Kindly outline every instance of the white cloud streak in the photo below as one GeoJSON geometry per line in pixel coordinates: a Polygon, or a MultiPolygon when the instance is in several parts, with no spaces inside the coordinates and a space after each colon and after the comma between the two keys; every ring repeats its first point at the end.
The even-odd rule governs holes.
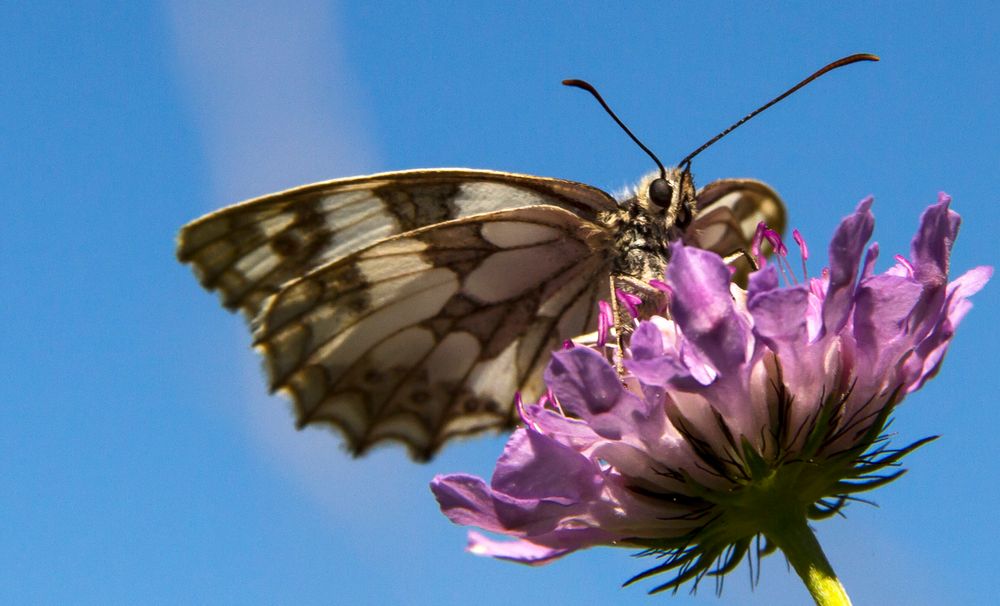
{"type": "Polygon", "coordinates": [[[312,181],[365,172],[373,167],[373,154],[365,138],[366,117],[361,104],[362,95],[346,64],[333,10],[326,3],[310,0],[287,2],[200,2],[193,0],[172,0],[166,4],[176,50],[179,76],[204,143],[205,155],[211,169],[214,195],[225,201],[233,201],[312,181]]]}
{"type": "MultiPolygon", "coordinates": [[[[365,137],[366,114],[361,108],[362,93],[354,82],[340,47],[335,16],[327,4],[308,0],[292,2],[224,2],[204,3],[191,0],[172,0],[165,5],[177,59],[176,72],[203,145],[212,190],[205,195],[212,208],[308,182],[368,172],[374,167],[373,153],[365,137]]],[[[403,489],[426,498],[427,471],[391,481],[368,482],[368,478],[413,473],[405,470],[405,454],[396,450],[355,462],[340,447],[341,439],[322,431],[296,432],[289,405],[280,398],[265,398],[258,362],[248,353],[243,388],[232,390],[240,413],[263,455],[331,514],[331,524],[345,528],[361,513],[377,511],[383,515],[393,508],[391,494],[403,489]]],[[[233,343],[234,353],[243,346],[233,343]]]]}

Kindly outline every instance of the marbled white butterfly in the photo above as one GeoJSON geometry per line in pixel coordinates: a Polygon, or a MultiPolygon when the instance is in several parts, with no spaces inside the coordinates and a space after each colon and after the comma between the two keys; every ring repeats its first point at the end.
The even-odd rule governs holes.
{"type": "MultiPolygon", "coordinates": [[[[401,440],[416,459],[428,460],[450,437],[515,424],[514,394],[520,391],[527,400],[538,397],[548,353],[568,339],[595,330],[598,300],[611,298],[610,285],[634,291],[662,273],[668,261],[668,242],[677,239],[725,255],[748,248],[759,221],[780,230],[786,217],[782,203],[772,188],[751,179],[724,179],[695,190],[689,169],[692,157],[735,127],[828,70],[859,60],[877,60],[872,55],[855,55],[829,65],[734,125],[684,159],[678,168],[661,170],[641,180],[633,191],[616,197],[582,183],[527,175],[468,169],[439,169],[393,172],[317,183],[254,199],[214,212],[185,226],[179,234],[178,258],[191,265],[204,288],[218,291],[225,308],[242,311],[251,323],[254,346],[263,353],[271,390],[287,391],[294,403],[300,426],[324,421],[339,427],[356,455],[382,440],[401,440]]],[[[586,82],[566,81],[591,91],[607,107],[586,82]]]]}

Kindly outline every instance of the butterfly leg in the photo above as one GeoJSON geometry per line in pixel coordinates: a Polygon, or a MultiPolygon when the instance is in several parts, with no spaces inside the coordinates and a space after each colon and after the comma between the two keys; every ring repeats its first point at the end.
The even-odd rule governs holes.
{"type": "Polygon", "coordinates": [[[732,264],[741,257],[745,258],[751,267],[752,272],[756,271],[760,269],[755,257],[745,249],[739,248],[722,257],[725,264],[732,264]]]}
{"type": "Polygon", "coordinates": [[[614,323],[615,338],[618,351],[618,358],[615,364],[620,377],[624,377],[623,358],[624,360],[625,337],[632,332],[636,320],[644,319],[656,315],[669,315],[666,305],[666,294],[660,290],[641,280],[627,275],[610,275],[609,280],[610,301],[614,323]],[[629,295],[637,296],[641,301],[636,310],[626,309],[618,297],[619,290],[629,295]]]}
{"type": "Polygon", "coordinates": [[[623,343],[624,323],[622,320],[622,314],[616,292],[616,276],[612,273],[609,277],[609,296],[613,319],[614,319],[613,326],[618,354],[615,360],[615,366],[620,380],[625,376],[623,364],[624,352],[623,343]]]}

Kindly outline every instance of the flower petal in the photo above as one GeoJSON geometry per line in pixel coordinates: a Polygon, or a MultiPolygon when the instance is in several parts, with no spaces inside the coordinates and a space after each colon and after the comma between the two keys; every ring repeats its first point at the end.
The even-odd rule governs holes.
{"type": "Polygon", "coordinates": [[[876,262],[880,251],[878,243],[877,242],[870,245],[866,252],[861,273],[861,279],[873,276],[875,263],[876,262]]]}
{"type": "Polygon", "coordinates": [[[643,320],[638,326],[630,338],[630,357],[624,361],[625,368],[642,383],[647,386],[664,387],[675,377],[689,374],[688,370],[674,354],[665,352],[663,344],[663,335],[654,323],[643,320]]]}
{"type": "Polygon", "coordinates": [[[500,541],[491,539],[475,531],[469,531],[467,550],[476,555],[498,558],[533,565],[541,565],[576,550],[572,548],[555,548],[539,545],[526,540],[516,540],[500,541]]]}
{"type": "Polygon", "coordinates": [[[495,495],[501,494],[525,501],[543,501],[565,505],[569,505],[592,498],[599,490],[602,481],[599,470],[593,462],[573,449],[537,432],[522,429],[516,431],[509,441],[497,464],[491,483],[495,495]]]}
{"type": "Polygon", "coordinates": [[[730,271],[719,256],[710,252],[676,243],[671,246],[671,259],[666,272],[667,281],[674,294],[671,303],[671,310],[675,320],[688,340],[702,352],[720,373],[730,372],[745,362],[749,332],[737,316],[730,291],[730,271]]]}
{"type": "Polygon", "coordinates": [[[767,266],[755,272],[751,273],[748,280],[747,296],[750,301],[759,293],[770,291],[779,287],[779,280],[777,268],[773,266],[767,266]]]}
{"type": "Polygon", "coordinates": [[[980,291],[992,277],[994,270],[992,266],[979,266],[968,271],[950,283],[948,287],[949,295],[964,298],[968,298],[980,291]]]}
{"type": "Polygon", "coordinates": [[[972,305],[967,298],[980,290],[990,278],[993,271],[991,267],[981,266],[967,272],[948,285],[945,309],[939,317],[938,321],[927,336],[920,343],[907,363],[905,369],[910,392],[919,389],[927,379],[932,378],[937,372],[957,327],[972,305]]]}
{"type": "Polygon", "coordinates": [[[433,478],[430,487],[443,513],[454,523],[479,527],[491,531],[502,532],[507,529],[499,522],[493,503],[491,490],[481,478],[465,474],[451,474],[449,475],[438,475],[433,478]]]}
{"type": "Polygon", "coordinates": [[[871,236],[874,225],[874,217],[870,209],[874,198],[868,197],[860,202],[855,212],[842,220],[834,235],[829,248],[830,266],[829,285],[823,307],[823,325],[825,333],[838,333],[843,327],[849,317],[859,265],[864,248],[871,236]]]}
{"type": "Polygon", "coordinates": [[[597,352],[586,348],[575,348],[554,353],[544,375],[546,383],[553,392],[564,409],[588,423],[596,433],[607,439],[622,439],[623,434],[634,430],[637,419],[645,416],[647,407],[642,400],[624,389],[615,369],[597,352]]]}
{"type": "Polygon", "coordinates": [[[641,321],[637,326],[630,339],[630,351],[633,360],[646,360],[656,358],[664,355],[664,350],[662,333],[652,322],[646,321],[641,321]]]}
{"type": "Polygon", "coordinates": [[[525,424],[532,430],[573,448],[578,451],[582,451],[600,437],[585,422],[579,419],[568,418],[556,412],[538,404],[522,406],[522,418],[525,424]]]}
{"type": "Polygon", "coordinates": [[[951,198],[942,192],[937,203],[931,206],[921,215],[920,225],[911,245],[911,253],[916,279],[928,287],[940,287],[946,283],[949,264],[950,252],[957,235],[961,220],[957,213],[949,209],[951,198]]]}
{"type": "Polygon", "coordinates": [[[861,360],[856,369],[863,388],[871,388],[875,383],[885,380],[896,381],[888,375],[891,366],[895,366],[903,353],[914,346],[911,335],[907,333],[908,322],[923,292],[921,285],[911,279],[885,273],[862,280],[857,292],[853,323],[853,332],[861,360]]]}
{"type": "Polygon", "coordinates": [[[809,306],[810,290],[805,284],[759,293],[748,301],[748,309],[754,318],[754,332],[768,342],[777,351],[796,344],[805,344],[807,340],[807,319],[809,306]]]}

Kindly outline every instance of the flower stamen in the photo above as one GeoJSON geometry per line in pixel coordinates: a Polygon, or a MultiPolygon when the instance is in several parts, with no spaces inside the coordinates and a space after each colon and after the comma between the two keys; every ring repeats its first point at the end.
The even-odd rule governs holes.
{"type": "Polygon", "coordinates": [[[620,289],[615,289],[615,294],[616,298],[626,309],[632,317],[634,319],[639,318],[639,310],[642,304],[642,299],[638,296],[620,289]]]}
{"type": "Polygon", "coordinates": [[[803,279],[804,281],[809,279],[807,264],[809,253],[808,248],[804,239],[798,229],[793,229],[792,235],[794,240],[797,244],[799,246],[803,272],[803,279]]]}
{"type": "Polygon", "coordinates": [[[905,270],[908,278],[914,278],[914,268],[910,261],[900,254],[895,254],[894,258],[905,270]]]}
{"type": "Polygon", "coordinates": [[[598,305],[599,310],[598,317],[597,346],[602,348],[607,344],[609,332],[615,321],[613,315],[612,306],[607,301],[599,300],[598,305]]]}

